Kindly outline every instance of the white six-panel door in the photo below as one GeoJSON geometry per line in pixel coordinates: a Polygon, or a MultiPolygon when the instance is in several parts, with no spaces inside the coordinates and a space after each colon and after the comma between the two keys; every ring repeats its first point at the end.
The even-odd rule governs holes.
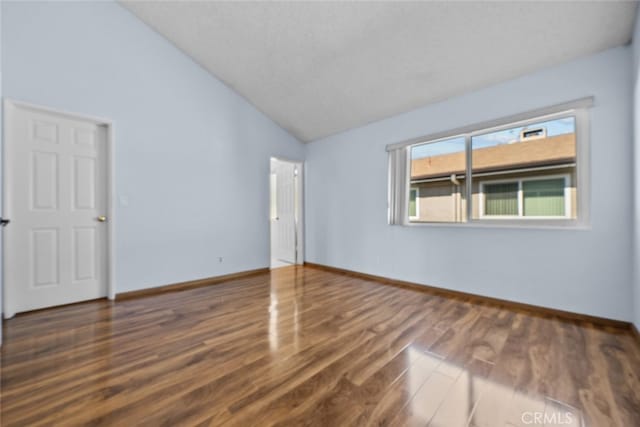
{"type": "Polygon", "coordinates": [[[87,121],[26,107],[13,106],[6,111],[5,166],[5,198],[4,215],[11,220],[4,233],[4,259],[5,317],[10,317],[19,312],[107,296],[107,142],[106,127],[87,121]]]}

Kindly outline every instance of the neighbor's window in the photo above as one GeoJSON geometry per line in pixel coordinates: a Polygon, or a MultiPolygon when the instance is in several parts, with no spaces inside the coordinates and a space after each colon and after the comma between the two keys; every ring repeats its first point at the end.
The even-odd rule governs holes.
{"type": "Polygon", "coordinates": [[[537,216],[542,217],[566,217],[570,215],[571,209],[571,197],[565,194],[570,187],[568,184],[569,176],[562,178],[538,179],[525,180],[521,182],[522,188],[523,199],[522,215],[529,217],[537,216]]]}
{"type": "Polygon", "coordinates": [[[569,175],[558,177],[526,178],[505,182],[482,182],[480,193],[480,218],[510,218],[529,217],[555,219],[568,217],[571,210],[571,197],[567,195],[569,175]]]}
{"type": "Polygon", "coordinates": [[[583,117],[574,111],[568,112],[496,127],[489,130],[478,129],[464,134],[416,144],[410,146],[410,188],[408,204],[409,222],[459,222],[504,220],[511,221],[576,219],[578,214],[577,193],[577,144],[576,137],[577,117],[583,117]]]}
{"type": "Polygon", "coordinates": [[[409,203],[409,217],[411,218],[418,219],[419,217],[418,204],[419,192],[419,188],[415,187],[417,188],[411,188],[410,190],[409,203]]]}
{"type": "Polygon", "coordinates": [[[518,216],[520,212],[519,205],[519,182],[508,182],[506,183],[488,183],[483,185],[482,193],[484,196],[484,216],[497,216],[501,217],[510,216],[518,216]]]}

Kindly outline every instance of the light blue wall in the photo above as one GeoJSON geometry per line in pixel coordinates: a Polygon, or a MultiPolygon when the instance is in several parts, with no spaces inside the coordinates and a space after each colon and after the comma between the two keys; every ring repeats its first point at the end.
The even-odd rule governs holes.
{"type": "Polygon", "coordinates": [[[303,145],[119,5],[108,2],[3,2],[3,84],[5,97],[59,109],[112,119],[115,124],[117,206],[116,263],[117,292],[121,292],[269,266],[268,180],[270,155],[301,160],[305,154],[303,145]],[[128,206],[124,206],[121,199],[128,199],[128,206]]]}
{"type": "Polygon", "coordinates": [[[633,321],[636,327],[640,330],[640,24],[639,20],[640,16],[640,9],[638,9],[633,37],[632,49],[633,57],[633,106],[634,142],[633,146],[634,180],[634,201],[633,240],[634,244],[633,257],[633,293],[634,315],[633,321]]]}
{"type": "Polygon", "coordinates": [[[335,135],[312,143],[307,147],[306,228],[306,250],[308,261],[367,273],[532,304],[617,319],[631,320],[631,278],[632,167],[630,155],[632,141],[631,48],[621,47],[578,60],[335,135]],[[591,95],[595,96],[595,105],[591,112],[591,230],[564,230],[477,228],[449,226],[404,227],[387,225],[387,163],[386,144],[548,106],[591,95]]]}

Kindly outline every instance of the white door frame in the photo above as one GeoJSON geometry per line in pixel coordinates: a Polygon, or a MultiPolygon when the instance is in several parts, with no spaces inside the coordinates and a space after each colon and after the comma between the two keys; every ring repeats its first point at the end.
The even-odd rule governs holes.
{"type": "MultiPolygon", "coordinates": [[[[114,132],[114,125],[112,120],[67,111],[33,104],[26,102],[4,98],[4,120],[2,152],[3,179],[2,186],[2,203],[3,217],[11,219],[11,214],[8,210],[8,203],[11,186],[7,153],[8,143],[13,125],[12,114],[18,108],[51,114],[73,119],[91,122],[96,125],[106,127],[106,141],[107,145],[106,149],[107,197],[107,246],[106,251],[107,267],[107,298],[115,301],[116,290],[115,277],[115,229],[116,221],[114,205],[115,185],[115,167],[114,132]]],[[[13,317],[14,313],[9,307],[4,289],[6,269],[3,269],[2,285],[3,297],[3,312],[6,318],[13,317]]],[[[3,264],[7,252],[6,239],[3,239],[3,251],[2,260],[3,264]]]]}
{"type": "MultiPolygon", "coordinates": [[[[304,179],[304,161],[294,160],[281,157],[271,156],[269,160],[269,174],[271,174],[271,160],[273,160],[295,164],[298,168],[298,173],[295,183],[295,189],[298,202],[296,209],[297,214],[296,217],[296,249],[295,264],[300,265],[304,264],[304,217],[304,188],[305,184],[304,179]]],[[[267,210],[269,219],[269,252],[270,254],[269,261],[271,269],[272,249],[271,245],[272,243],[272,228],[269,205],[267,210]]],[[[269,202],[271,199],[271,189],[269,186],[269,202]]],[[[272,182],[268,178],[267,183],[272,182]]]]}

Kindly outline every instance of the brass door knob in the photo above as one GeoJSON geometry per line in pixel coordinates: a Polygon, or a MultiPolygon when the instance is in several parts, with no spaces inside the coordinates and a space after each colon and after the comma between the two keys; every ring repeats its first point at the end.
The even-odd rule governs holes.
{"type": "Polygon", "coordinates": [[[107,217],[105,216],[98,216],[97,219],[99,222],[105,222],[107,221],[107,217]]]}

